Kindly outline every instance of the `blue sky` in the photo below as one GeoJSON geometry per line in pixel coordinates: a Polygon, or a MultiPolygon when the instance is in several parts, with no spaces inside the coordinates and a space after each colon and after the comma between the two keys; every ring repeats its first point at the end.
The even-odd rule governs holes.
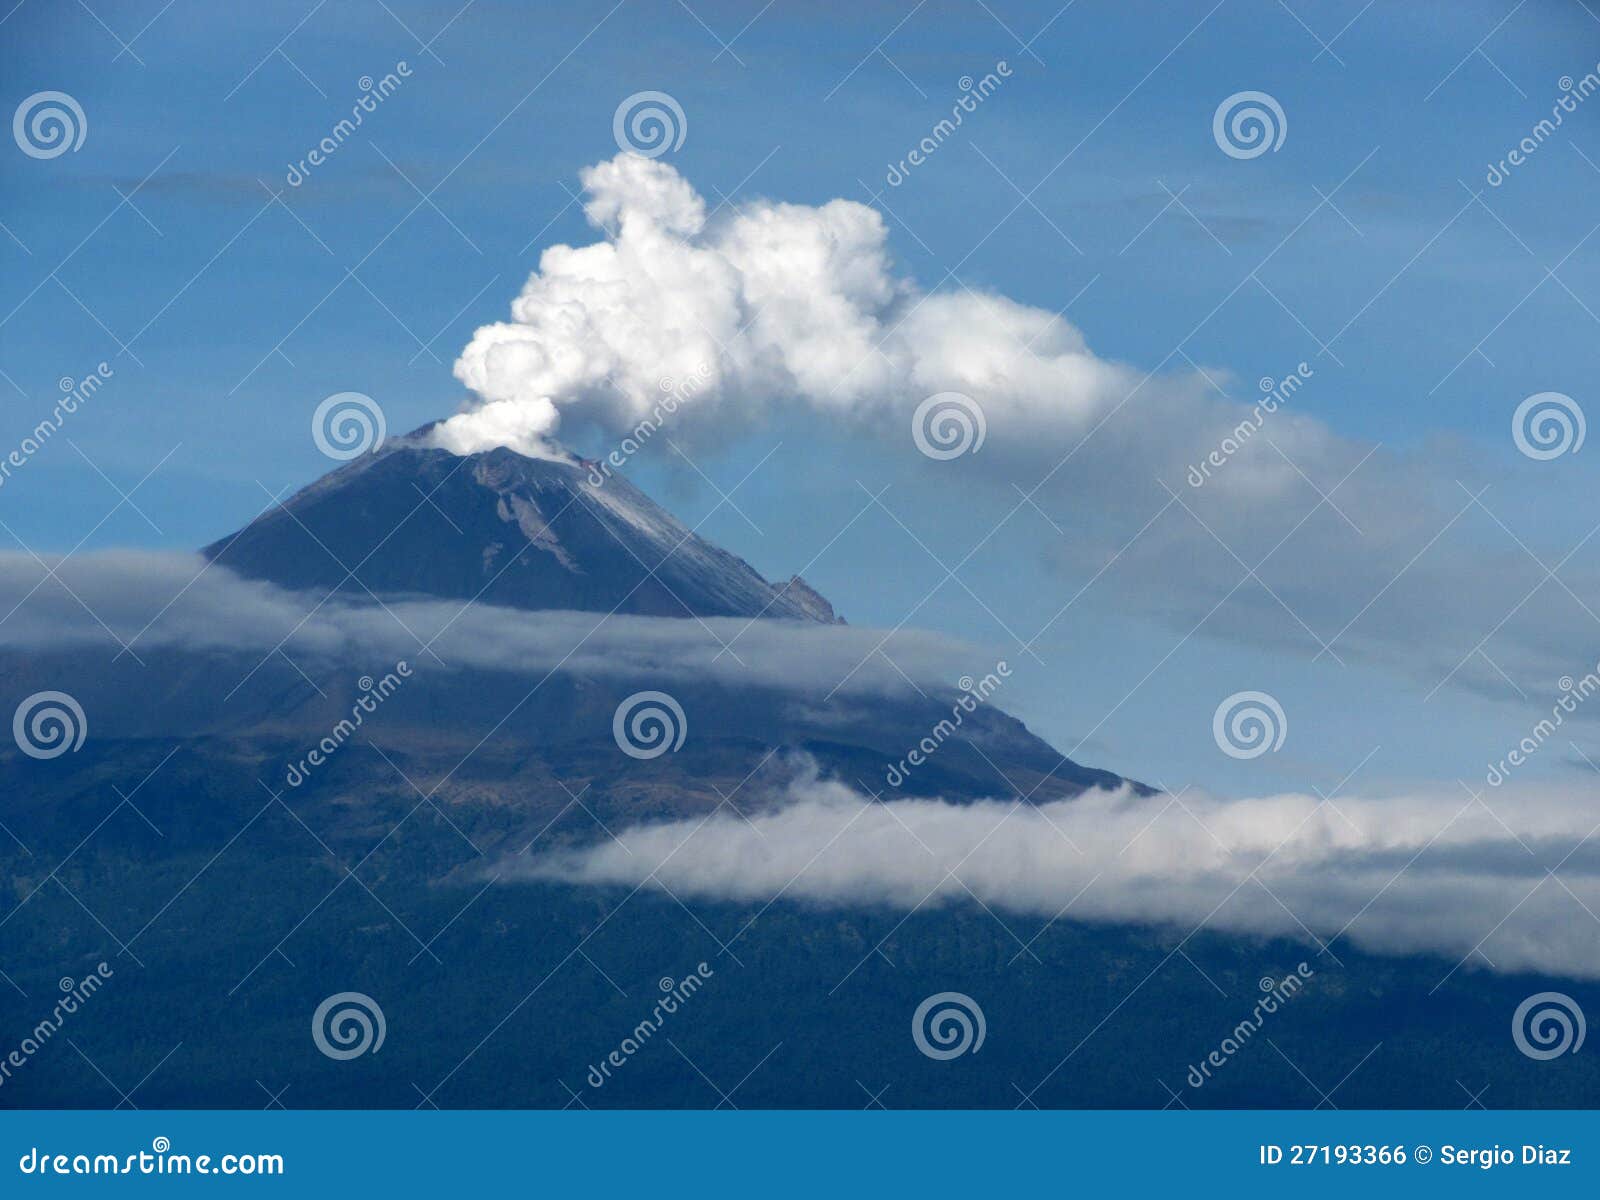
{"type": "MultiPolygon", "coordinates": [[[[1551,390],[1591,403],[1600,319],[1600,239],[1590,240],[1600,159],[1600,100],[1579,109],[1497,188],[1484,176],[1600,58],[1600,21],[1580,3],[1030,5],[1001,0],[847,5],[820,25],[802,6],[628,3],[537,11],[500,3],[262,4],[224,14],[191,1],[64,5],[22,0],[0,26],[6,112],[43,89],[70,93],[88,117],[83,147],[55,159],[0,155],[0,442],[15,446],[57,401],[59,382],[110,364],[113,380],[57,439],[0,488],[0,519],[31,549],[203,545],[329,467],[309,438],[310,413],[328,393],[353,389],[379,399],[394,433],[455,411],[468,396],[449,368],[478,325],[501,318],[546,245],[595,241],[578,202],[578,170],[615,155],[611,116],[632,92],[667,91],[686,113],[686,140],[667,160],[710,201],[871,202],[884,214],[898,271],[930,289],[1001,293],[1069,319],[1098,355],[1143,371],[1202,368],[1247,403],[1259,377],[1315,368],[1292,408],[1392,462],[1363,503],[1380,512],[1384,480],[1426,472],[1424,491],[1491,488],[1427,550],[1396,596],[1441,554],[1457,569],[1409,612],[1461,609],[1458,621],[1418,622],[1335,661],[1312,640],[1256,627],[1242,592],[1205,623],[1189,619],[1206,540],[1174,542],[1165,560],[1106,563],[1098,541],[1062,556],[1079,532],[1102,529],[1113,550],[1128,519],[1116,490],[1087,482],[1006,515],[1043,472],[1022,462],[1004,480],[934,463],[798,410],[730,439],[697,438],[694,463],[724,491],[772,453],[726,505],[697,472],[658,447],[632,473],[658,499],[773,578],[805,573],[856,624],[925,626],[971,640],[974,671],[1002,656],[1018,665],[1002,704],[1077,758],[1167,785],[1233,791],[1386,787],[1480,779],[1556,695],[1556,675],[1500,663],[1497,603],[1473,609],[1470,593],[1493,584],[1519,597],[1592,529],[1594,450],[1535,463],[1512,444],[1510,417],[1524,396],[1551,390]],[[1282,751],[1243,762],[1220,753],[1210,727],[1219,700],[1242,689],[1270,691],[1289,715],[1282,751]],[[1287,115],[1282,148],[1249,161],[1226,156],[1212,137],[1212,113],[1225,96],[1267,91],[1287,115]],[[951,108],[961,79],[1005,60],[1013,73],[946,144],[896,188],[884,173],[951,108]],[[300,188],[284,177],[360,95],[358,80],[404,62],[411,76],[300,188]],[[1403,662],[1405,649],[1452,663],[1491,633],[1476,687],[1403,662]],[[1082,590],[1029,655],[1017,648],[1082,590]]],[[[1573,631],[1546,660],[1580,676],[1600,658],[1600,629],[1569,611],[1573,631]]],[[[1562,740],[1528,769],[1559,776],[1578,754],[1562,740]]],[[[1592,542],[1557,573],[1584,599],[1592,542]]],[[[1314,564],[1326,509],[1295,540],[1314,564]]],[[[1307,614],[1322,640],[1345,623],[1307,614]]]]}

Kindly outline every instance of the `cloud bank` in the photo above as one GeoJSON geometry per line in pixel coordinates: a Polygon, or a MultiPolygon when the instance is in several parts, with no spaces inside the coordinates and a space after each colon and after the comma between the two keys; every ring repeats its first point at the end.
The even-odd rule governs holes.
{"type": "MultiPolygon", "coordinates": [[[[773,808],[744,818],[732,814],[621,829],[613,841],[500,866],[526,877],[588,885],[659,886],[679,895],[760,905],[781,896],[791,901],[910,910],[980,901],[1002,914],[1164,926],[1182,935],[1201,927],[1223,933],[1296,938],[1337,956],[1342,945],[1390,955],[1438,954],[1441,980],[1453,967],[1600,976],[1600,843],[1592,798],[1575,791],[1494,795],[1494,812],[1464,793],[1322,801],[1296,793],[1230,801],[1187,791],[1181,797],[1100,792],[1038,806],[995,801],[958,806],[928,799],[869,803],[848,787],[804,777],[773,808]]],[[[1021,922],[1015,928],[1025,942],[1038,922],[1021,922]]]]}
{"type": "Polygon", "coordinates": [[[808,692],[899,693],[912,687],[908,680],[948,687],[972,659],[971,649],[942,636],[907,630],[894,632],[876,653],[883,631],[791,621],[713,618],[700,621],[591,612],[527,611],[438,599],[319,597],[244,578],[195,554],[118,551],[80,554],[64,561],[0,552],[0,647],[30,652],[83,647],[154,649],[269,653],[278,647],[303,663],[417,659],[423,642],[448,666],[526,672],[562,671],[605,677],[651,676],[808,692]]]}

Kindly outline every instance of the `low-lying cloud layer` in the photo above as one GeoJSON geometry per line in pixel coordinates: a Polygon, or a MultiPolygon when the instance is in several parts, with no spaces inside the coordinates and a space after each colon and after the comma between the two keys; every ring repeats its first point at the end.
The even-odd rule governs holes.
{"type": "MultiPolygon", "coordinates": [[[[588,848],[504,865],[513,874],[585,884],[663,885],[680,895],[764,904],[772,898],[905,909],[980,900],[998,912],[1299,938],[1337,953],[1342,942],[1389,954],[1437,954],[1449,963],[1600,978],[1600,816],[1584,791],[1503,788],[1478,799],[1454,792],[1327,801],[1295,794],[1225,801],[1191,791],[1178,796],[1099,792],[1038,806],[995,801],[966,805],[907,799],[874,804],[844,786],[804,776],[747,819],[732,815],[632,827],[588,848]]],[[[910,677],[948,682],[955,645],[927,635],[898,634],[886,644],[894,664],[871,653],[882,635],[870,630],[789,622],[695,621],[588,613],[522,612],[441,600],[324,600],[243,579],[194,555],[112,551],[45,565],[25,555],[0,554],[0,647],[35,652],[78,647],[209,650],[269,652],[279,645],[300,662],[418,658],[418,640],[428,641],[449,665],[633,677],[642,674],[786,689],[827,690],[848,675],[852,692],[899,691],[910,677]],[[739,659],[716,651],[737,633],[739,659]]]]}
{"type": "Polygon", "coordinates": [[[125,644],[137,654],[148,648],[269,653],[280,647],[296,661],[442,660],[447,666],[531,672],[556,670],[607,677],[656,677],[824,693],[836,687],[856,694],[910,689],[909,678],[948,687],[963,670],[960,644],[937,635],[789,621],[712,618],[701,621],[591,612],[525,611],[439,599],[338,597],[326,600],[245,579],[194,554],[120,551],[82,554],[47,565],[27,554],[0,552],[0,647],[39,652],[55,648],[103,646],[113,655],[125,644]]]}
{"type": "MultiPolygon", "coordinates": [[[[1590,840],[1600,829],[1591,801],[1574,791],[1494,795],[1494,812],[1465,793],[1330,801],[1294,794],[1228,801],[1188,791],[1180,797],[1099,792],[1040,806],[993,801],[962,806],[924,799],[871,803],[844,786],[802,778],[777,807],[743,818],[734,814],[629,828],[585,849],[514,862],[508,869],[529,877],[592,885],[662,886],[676,895],[762,904],[774,899],[907,910],[982,902],[999,913],[1083,921],[1142,923],[1176,929],[1297,938],[1337,956],[1342,945],[1391,955],[1438,954],[1441,978],[1458,966],[1600,978],[1600,843],[1590,840]]],[[[1024,942],[1039,923],[1019,920],[1015,927],[1024,942]]]]}

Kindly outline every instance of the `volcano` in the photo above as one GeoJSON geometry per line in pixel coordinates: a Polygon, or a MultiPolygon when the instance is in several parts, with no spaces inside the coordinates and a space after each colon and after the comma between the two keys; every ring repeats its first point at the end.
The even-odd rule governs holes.
{"type": "MultiPolygon", "coordinates": [[[[893,1104],[1009,1108],[1047,1070],[1049,1106],[1161,1104],[1160,1081],[1238,1022],[1243,997],[1315,952],[1300,943],[1121,925],[1063,909],[1046,919],[930,894],[910,912],[845,900],[823,907],[784,893],[714,901],[650,877],[634,888],[548,879],[536,867],[643,825],[749,821],[758,832],[802,794],[992,805],[1001,824],[1023,806],[1138,785],[1067,759],[990,700],[952,720],[958,687],[884,672],[870,687],[832,688],[833,658],[870,657],[877,635],[838,623],[830,602],[798,578],[778,587],[619,479],[578,458],[530,458],[500,449],[459,457],[427,446],[424,431],[339,468],[148,586],[135,555],[117,558],[92,594],[42,574],[0,628],[0,688],[11,703],[70,698],[88,733],[54,754],[0,746],[0,1026],[31,1031],[60,980],[98,975],[106,986],[0,1090],[0,1106],[83,1108],[136,1101],[141,1108],[250,1107],[267,1094],[312,1107],[711,1107],[734,1080],[741,1107],[846,1107],[887,1091],[893,1104]],[[919,1053],[905,1025],[927,998],[955,992],[982,1004],[992,1033],[982,1053],[945,1063],[919,1053]],[[328,999],[354,995],[381,1011],[391,1033],[380,1052],[340,1062],[326,1056],[307,1026],[328,999]],[[666,1030],[599,1087],[587,1074],[679,978],[706,983],[666,1030]],[[154,604],[118,641],[89,614],[68,639],[29,634],[90,601],[122,629],[117,590],[154,604]],[[679,722],[658,752],[629,753],[621,714],[646,699],[679,722]],[[1088,1036],[1135,1006],[1163,1035],[1088,1036]],[[930,744],[913,771],[886,771],[930,744]],[[526,657],[542,636],[555,656],[526,657]]],[[[1480,979],[1452,1022],[1446,1069],[1431,994],[1448,962],[1366,958],[1342,942],[1334,966],[1317,957],[1317,987],[1272,1019],[1280,1056],[1259,1054],[1206,1083],[1207,1103],[1262,1107],[1314,1104],[1303,1078],[1347,1078],[1383,1027],[1387,1071],[1357,1074],[1340,1100],[1425,1107],[1458,1103],[1458,1076],[1492,1068],[1496,1094],[1514,1105],[1551,1103],[1541,1065],[1506,1052],[1503,1020],[1529,989],[1518,975],[1480,979]]],[[[1555,1097],[1580,1105],[1595,1093],[1592,1066],[1555,1097]]],[[[932,850],[898,838],[882,869],[932,850]]],[[[871,806],[841,808],[838,834],[871,806]]],[[[834,870],[827,844],[806,869],[834,870]]]]}
{"type": "MultiPolygon", "coordinates": [[[[1127,781],[1069,760],[992,702],[953,715],[959,689],[884,672],[885,687],[820,689],[797,667],[836,643],[851,662],[878,638],[841,622],[829,601],[797,577],[779,586],[679,521],[629,483],[581,459],[530,458],[502,448],[461,457],[426,445],[425,429],[333,471],[181,566],[194,578],[164,594],[129,654],[92,622],[88,640],[0,642],[0,684],[12,698],[70,695],[89,723],[80,748],[52,757],[0,748],[0,869],[12,896],[0,923],[0,960],[21,994],[48,995],[64,972],[85,973],[103,958],[117,973],[72,1037],[110,1076],[138,1080],[181,1038],[174,1069],[142,1085],[141,1106],[241,1106],[268,1079],[313,1105],[411,1106],[417,1081],[452,1080],[445,1103],[560,1105],[555,1081],[637,1023],[634,1007],[662,978],[714,960],[722,993],[694,1001],[708,1038],[753,1063],[783,1037],[813,1061],[852,1017],[824,994],[894,925],[894,918],[687,905],[648,890],[635,896],[523,880],[520,859],[585,845],[640,822],[744,818],[784,804],[793,787],[838,783],[861,795],[1045,803],[1127,781]],[[325,996],[354,989],[379,1000],[397,1036],[355,1071],[325,1058],[306,1035],[306,1018],[325,996]],[[687,725],[659,754],[626,750],[621,714],[640,697],[665,698],[687,725]],[[511,649],[568,632],[620,649],[531,665],[511,649]],[[434,654],[399,615],[473,633],[477,655],[434,654]],[[935,735],[939,745],[897,787],[885,787],[886,769],[935,735]],[[221,581],[238,610],[191,604],[221,581]],[[472,1050],[488,1031],[516,1070],[472,1050]],[[717,667],[716,638],[751,633],[717,667]],[[235,635],[288,610],[265,640],[235,635]],[[535,1028],[507,1019],[537,994],[535,1028]],[[749,963],[744,985],[720,983],[727,968],[749,963]],[[802,987],[818,994],[802,1012],[793,1007],[802,987]],[[752,669],[777,645],[777,669],[752,669]],[[706,658],[685,660],[686,634],[706,658]]],[[[910,950],[917,971],[874,1000],[899,1021],[936,982],[925,975],[1001,969],[1019,944],[966,917],[938,919],[910,950]]],[[[94,1106],[104,1079],[68,1054],[6,1082],[0,1104],[94,1106]]],[[[606,1095],[607,1104],[694,1105],[700,1100],[664,1056],[606,1095]]],[[[799,1073],[762,1103],[835,1105],[850,1097],[853,1066],[799,1073]]],[[[66,584],[43,579],[20,607],[62,607],[66,584]]],[[[1002,1078],[991,1091],[948,1097],[959,1103],[1006,1101],[1002,1078]]]]}
{"type": "MultiPolygon", "coordinates": [[[[593,788],[585,803],[620,820],[636,819],[642,795],[654,813],[699,812],[759,769],[800,758],[853,787],[877,791],[894,765],[949,719],[961,693],[949,684],[870,690],[807,687],[781,661],[767,671],[746,671],[732,640],[756,626],[793,641],[787,662],[806,660],[843,638],[864,639],[867,656],[878,638],[846,629],[831,603],[797,576],[776,586],[737,556],[707,541],[624,479],[578,457],[534,458],[503,448],[462,456],[429,445],[428,426],[328,473],[203,552],[211,579],[236,577],[305,615],[293,630],[327,617],[385,625],[415,673],[363,739],[383,754],[411,756],[416,776],[435,778],[444,795],[492,797],[517,830],[534,829],[567,801],[564,785],[593,788]],[[694,718],[695,735],[679,754],[637,762],[619,758],[611,720],[622,700],[652,689],[669,692],[694,718]],[[481,618],[477,657],[447,662],[395,612],[410,603],[433,607],[435,625],[459,629],[481,618]],[[566,652],[620,628],[641,643],[636,665],[572,658],[566,652]],[[508,649],[536,633],[553,640],[570,628],[546,666],[520,665],[508,649]],[[667,660],[673,644],[705,634],[705,669],[667,660]],[[509,647],[504,656],[480,649],[499,638],[509,647]]],[[[267,779],[341,720],[381,660],[342,637],[300,645],[233,644],[208,632],[206,638],[150,636],[133,656],[74,647],[0,653],[0,668],[15,689],[70,691],[94,716],[97,741],[220,738],[206,753],[211,764],[256,762],[267,779]]],[[[958,730],[907,779],[893,778],[897,792],[963,801],[1012,795],[1043,803],[1125,780],[1069,760],[992,703],[965,714],[958,730]]],[[[344,812],[369,807],[374,783],[353,765],[369,752],[358,745],[320,786],[339,787],[344,812]]],[[[840,641],[841,676],[864,652],[840,641]]]]}
{"type": "MultiPolygon", "coordinates": [[[[625,479],[575,455],[537,459],[504,447],[462,456],[431,446],[426,426],[320,478],[235,533],[201,551],[216,566],[306,597],[336,597],[355,605],[435,598],[515,611],[572,611],[704,621],[730,617],[807,627],[843,625],[830,602],[797,576],[775,586],[740,558],[701,537],[625,479]]],[[[654,801],[671,810],[704,800],[703,779],[737,781],[777,755],[798,753],[857,786],[867,786],[950,715],[955,689],[903,690],[891,697],[822,696],[755,683],[557,672],[527,697],[528,677],[514,670],[425,670],[386,714],[386,727],[425,726],[426,743],[471,746],[492,726],[492,746],[515,745],[525,765],[564,751],[590,757],[602,777],[616,772],[610,712],[622,698],[643,688],[664,688],[702,715],[689,750],[673,759],[632,764],[625,787],[657,774],[694,783],[687,794],[655,788],[654,801]]],[[[1125,782],[1116,775],[1071,762],[996,707],[977,711],[905,790],[961,800],[1022,792],[1039,801],[1125,782]]],[[[347,672],[332,663],[305,667],[313,679],[298,683],[284,663],[261,668],[280,688],[254,689],[274,706],[269,712],[238,696],[225,705],[250,714],[227,729],[316,727],[338,718],[333,697],[348,691],[347,672]]],[[[538,813],[543,807],[523,796],[519,805],[538,813]]]]}
{"type": "Polygon", "coordinates": [[[592,611],[679,617],[735,617],[835,621],[831,605],[797,577],[777,588],[741,559],[707,542],[623,478],[581,458],[532,458],[504,448],[462,457],[429,445],[426,426],[322,477],[238,532],[203,549],[208,558],[240,574],[291,589],[388,596],[427,595],[522,609],[592,611]]]}

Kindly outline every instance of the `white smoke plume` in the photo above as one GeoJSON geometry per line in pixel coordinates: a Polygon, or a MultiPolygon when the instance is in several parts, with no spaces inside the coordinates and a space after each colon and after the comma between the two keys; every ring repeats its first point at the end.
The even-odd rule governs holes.
{"type": "MultiPolygon", "coordinates": [[[[613,442],[649,420],[665,389],[694,377],[694,399],[672,412],[672,437],[690,439],[714,429],[720,443],[784,410],[807,415],[820,439],[863,430],[881,439],[894,465],[927,465],[912,443],[913,414],[939,392],[971,397],[987,425],[982,450],[945,465],[972,505],[988,504],[997,521],[1019,506],[1018,487],[1044,511],[1071,514],[1045,553],[1072,580],[1105,574],[1125,613],[1340,664],[1359,656],[1432,687],[1445,681],[1503,696],[1507,677],[1530,694],[1591,658],[1593,614],[1574,600],[1600,587],[1600,568],[1504,518],[1483,466],[1439,447],[1408,457],[1341,435],[1309,411],[1336,411],[1347,379],[1308,342],[1304,362],[1251,362],[1248,382],[1195,359],[1182,341],[1150,372],[1098,356],[1077,327],[1055,313],[969,288],[927,291],[894,269],[878,211],[840,198],[815,207],[761,200],[715,210],[667,163],[625,154],[582,171],[587,219],[604,235],[594,245],[549,247],[512,307],[512,320],[480,327],[454,368],[477,398],[436,429],[437,443],[460,454],[503,444],[542,457],[563,454],[551,440],[566,422],[613,442]],[[1547,559],[1567,563],[1558,589],[1506,530],[1547,559]],[[1261,416],[1262,389],[1276,387],[1269,417],[1261,416]],[[1182,564],[1184,587],[1173,588],[1174,564],[1182,564]]],[[[1505,442],[1499,462],[1534,466],[1505,442]]],[[[1201,324],[1230,319],[1226,301],[1201,324]]]]}
{"type": "Polygon", "coordinates": [[[617,434],[635,426],[674,381],[703,376],[689,421],[735,422],[770,404],[797,403],[833,416],[868,421],[911,410],[925,395],[949,390],[981,393],[989,419],[1015,433],[1042,420],[1086,426],[1138,381],[1138,373],[1094,356],[1075,327],[1050,313],[994,295],[926,294],[892,272],[883,218],[869,206],[841,199],[815,207],[762,201],[711,216],[701,196],[669,165],[627,153],[582,171],[586,217],[607,237],[587,247],[551,246],[511,307],[513,320],[480,327],[455,365],[455,374],[480,400],[436,429],[437,443],[460,454],[502,445],[545,457],[566,413],[617,434]]]}

